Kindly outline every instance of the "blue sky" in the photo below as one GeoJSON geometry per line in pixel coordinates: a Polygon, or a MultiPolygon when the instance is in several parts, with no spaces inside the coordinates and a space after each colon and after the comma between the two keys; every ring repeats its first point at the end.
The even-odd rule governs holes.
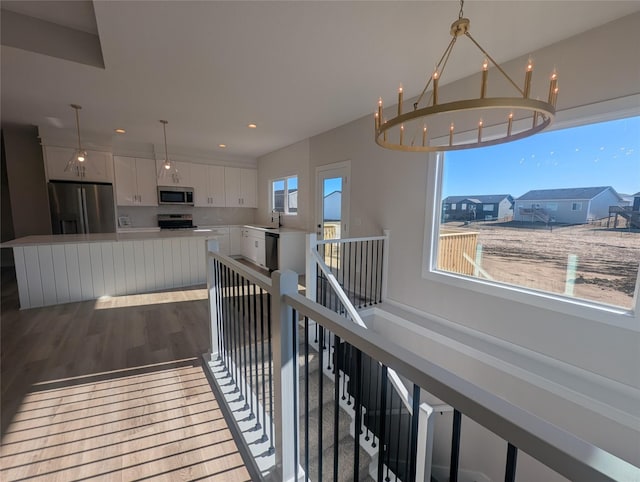
{"type": "Polygon", "coordinates": [[[445,154],[444,180],[442,198],[453,195],[510,194],[517,197],[532,189],[602,186],[613,186],[616,191],[622,194],[633,194],[640,191],[640,116],[624,119],[542,133],[520,141],[485,148],[449,152],[445,154]]]}

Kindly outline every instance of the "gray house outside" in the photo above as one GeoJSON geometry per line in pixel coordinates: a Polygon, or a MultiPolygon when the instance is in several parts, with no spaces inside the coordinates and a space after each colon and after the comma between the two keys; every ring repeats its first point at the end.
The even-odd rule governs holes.
{"type": "Polygon", "coordinates": [[[508,194],[499,194],[496,195],[447,196],[442,202],[442,222],[458,220],[465,221],[484,221],[510,218],[513,213],[513,204],[514,200],[512,196],[508,194]]]}
{"type": "Polygon", "coordinates": [[[584,224],[594,220],[609,217],[609,206],[617,205],[622,206],[627,204],[618,193],[610,186],[597,187],[533,190],[529,191],[515,200],[514,207],[514,220],[524,222],[542,222],[547,223],[551,222],[565,224],[584,224]]]}

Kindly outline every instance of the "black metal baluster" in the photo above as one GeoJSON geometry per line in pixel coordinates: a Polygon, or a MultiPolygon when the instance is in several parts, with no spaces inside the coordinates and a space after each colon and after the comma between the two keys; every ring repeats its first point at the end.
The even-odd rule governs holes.
{"type": "Polygon", "coordinates": [[[362,292],[363,270],[363,245],[362,241],[358,242],[358,243],[360,247],[360,281],[358,285],[358,308],[362,308],[362,292]]]}
{"type": "Polygon", "coordinates": [[[378,256],[379,252],[379,244],[380,240],[376,240],[375,243],[375,264],[374,262],[375,270],[375,279],[373,285],[373,290],[374,304],[377,304],[378,281],[379,266],[379,260],[378,256]]]}
{"type": "Polygon", "coordinates": [[[256,284],[252,284],[253,292],[249,294],[253,299],[253,312],[254,334],[254,340],[255,370],[255,396],[257,405],[256,410],[256,424],[255,429],[258,430],[261,428],[260,417],[260,399],[259,395],[260,391],[260,382],[258,366],[259,363],[258,358],[258,340],[257,317],[257,303],[256,294],[258,288],[256,284]]]}
{"type": "Polygon", "coordinates": [[[309,318],[305,315],[304,322],[304,343],[305,361],[304,365],[305,369],[305,443],[305,480],[309,481],[309,413],[310,409],[309,404],[309,333],[309,318]]]}
{"type": "Polygon", "coordinates": [[[515,446],[508,442],[507,458],[506,462],[505,475],[505,482],[515,482],[516,469],[517,459],[517,454],[518,450],[515,446]]]}
{"type": "Polygon", "coordinates": [[[236,329],[235,316],[236,318],[235,302],[236,304],[234,282],[235,276],[233,271],[229,268],[230,283],[229,288],[230,295],[229,312],[230,316],[229,321],[230,327],[232,334],[232,355],[233,375],[232,380],[235,386],[234,393],[238,390],[237,381],[238,380],[237,371],[238,366],[237,361],[236,329]]]}
{"type": "MultiPolygon", "coordinates": [[[[247,339],[247,332],[246,302],[245,283],[245,278],[240,276],[241,283],[239,287],[241,293],[240,297],[242,306],[242,317],[241,319],[243,351],[244,361],[243,360],[244,376],[243,385],[245,392],[245,409],[250,409],[249,399],[251,398],[251,394],[247,387],[247,382],[250,378],[250,370],[249,373],[249,378],[247,374],[248,368],[250,369],[250,357],[249,359],[249,363],[247,363],[247,347],[249,343],[247,339]]],[[[250,345],[249,347],[249,357],[251,354],[250,345]]]]}
{"type": "Polygon", "coordinates": [[[331,352],[332,338],[332,333],[328,330],[326,330],[328,342],[327,349],[327,370],[331,370],[331,366],[332,356],[331,352]]]}
{"type": "MultiPolygon", "coordinates": [[[[342,361],[343,373],[349,372],[349,370],[347,366],[348,360],[348,349],[346,349],[346,345],[342,347],[342,361]]],[[[346,384],[346,376],[343,375],[342,380],[342,400],[345,400],[346,398],[345,394],[347,393],[346,384]]],[[[349,405],[350,403],[350,399],[347,403],[349,405]]]]}
{"type": "Polygon", "coordinates": [[[254,396],[253,373],[252,337],[251,328],[251,283],[247,278],[246,283],[246,291],[244,297],[246,301],[247,309],[246,308],[247,324],[247,345],[249,357],[248,372],[249,370],[249,388],[250,414],[250,418],[255,417],[254,406],[254,396]]]}
{"type": "Polygon", "coordinates": [[[375,366],[375,389],[373,401],[374,401],[373,407],[374,421],[374,425],[375,431],[372,438],[372,447],[374,448],[377,446],[376,441],[376,433],[379,438],[380,432],[380,427],[379,398],[378,399],[379,391],[379,378],[380,372],[379,368],[380,362],[375,361],[373,366],[375,366]]]}
{"type": "Polygon", "coordinates": [[[353,291],[352,281],[351,277],[352,275],[352,271],[351,267],[353,255],[352,257],[352,249],[353,243],[349,241],[349,252],[347,265],[348,269],[347,286],[347,293],[352,293],[348,295],[349,299],[353,301],[352,295],[353,291]]]}
{"type": "Polygon", "coordinates": [[[241,306],[242,302],[242,296],[241,292],[242,288],[242,278],[239,273],[236,273],[236,280],[235,285],[237,306],[236,304],[237,312],[237,320],[236,324],[238,332],[238,347],[239,369],[239,374],[238,378],[240,389],[240,400],[246,400],[245,394],[246,388],[245,384],[246,382],[246,365],[243,361],[243,348],[245,348],[245,356],[246,354],[246,349],[243,341],[244,337],[243,319],[242,315],[243,307],[241,306]],[[245,370],[243,379],[243,369],[245,370]]]}
{"type": "Polygon", "coordinates": [[[382,302],[382,286],[384,278],[384,271],[383,273],[384,265],[384,240],[382,242],[381,249],[381,253],[380,274],[381,272],[380,279],[380,287],[378,295],[379,295],[379,302],[382,302]]]}
{"type": "Polygon", "coordinates": [[[460,447],[461,419],[461,414],[458,410],[454,409],[453,415],[452,440],[450,469],[449,482],[457,482],[458,478],[459,457],[460,447]]]}
{"type": "Polygon", "coordinates": [[[359,473],[359,457],[360,437],[362,421],[362,395],[361,391],[362,367],[362,352],[358,349],[356,349],[356,365],[355,373],[358,379],[355,385],[356,389],[355,397],[354,401],[355,415],[354,450],[354,475],[353,480],[356,481],[360,480],[359,473]]]}
{"type": "MultiPolygon", "coordinates": [[[[273,358],[272,353],[272,343],[271,320],[271,295],[267,294],[267,312],[268,344],[268,351],[269,359],[268,357],[269,379],[269,412],[271,417],[273,417],[273,383],[272,362],[273,358]]],[[[270,423],[270,454],[275,450],[274,446],[273,423],[270,423]]]]}
{"type": "Polygon", "coordinates": [[[387,373],[388,369],[385,365],[381,365],[380,382],[379,415],[378,413],[380,427],[379,432],[379,444],[378,467],[377,482],[383,482],[384,472],[384,458],[387,445],[386,440],[386,410],[387,388],[387,373]]]}
{"type": "Polygon", "coordinates": [[[265,345],[264,347],[265,333],[264,326],[265,322],[264,299],[264,292],[262,288],[260,288],[260,307],[261,341],[261,367],[262,389],[263,424],[263,431],[262,442],[266,441],[267,437],[266,428],[267,430],[266,408],[267,404],[266,393],[266,385],[265,362],[265,345]]]}
{"type": "Polygon", "coordinates": [[[229,272],[229,268],[224,265],[225,281],[225,290],[224,313],[224,317],[226,337],[226,342],[227,346],[226,350],[227,362],[226,366],[230,379],[231,383],[233,383],[232,360],[233,336],[230,319],[231,313],[230,285],[229,272]]]}
{"type": "MultiPolygon", "coordinates": [[[[366,382],[366,398],[365,400],[367,412],[370,412],[371,406],[371,391],[372,385],[371,381],[372,367],[373,360],[371,357],[367,357],[368,359],[368,375],[365,380],[364,373],[362,377],[364,385],[366,382]]],[[[369,424],[367,423],[363,425],[365,425],[365,441],[370,441],[370,435],[369,424]]]]}
{"type": "Polygon", "coordinates": [[[364,290],[364,304],[366,308],[367,302],[367,288],[368,280],[369,264],[368,260],[369,254],[369,242],[367,239],[365,246],[366,246],[365,251],[365,265],[364,270],[365,268],[364,290]]]}
{"type": "MultiPolygon", "coordinates": [[[[323,390],[323,359],[324,351],[322,346],[318,351],[319,355],[318,372],[319,376],[318,383],[318,477],[317,481],[322,481],[322,445],[323,409],[322,411],[323,398],[322,394],[323,390]]],[[[324,329],[321,325],[319,328],[321,342],[324,346],[324,329]]]]}
{"type": "Polygon", "coordinates": [[[418,430],[420,399],[420,387],[414,383],[413,389],[412,412],[410,436],[411,438],[409,458],[410,467],[409,472],[409,482],[416,482],[417,462],[417,448],[418,430]]]}
{"type": "Polygon", "coordinates": [[[389,475],[391,462],[391,458],[392,440],[393,434],[391,430],[392,419],[393,415],[393,400],[395,392],[393,385],[389,386],[389,405],[390,405],[388,417],[388,423],[386,432],[388,433],[386,443],[387,443],[386,452],[387,457],[386,460],[386,474],[385,481],[390,481],[390,477],[389,475]]]}
{"type": "Polygon", "coordinates": [[[340,377],[338,368],[340,352],[340,338],[336,335],[334,335],[334,366],[335,370],[334,387],[334,451],[333,481],[338,481],[339,444],[339,416],[340,412],[339,401],[339,390],[340,392],[339,377],[340,377]]]}

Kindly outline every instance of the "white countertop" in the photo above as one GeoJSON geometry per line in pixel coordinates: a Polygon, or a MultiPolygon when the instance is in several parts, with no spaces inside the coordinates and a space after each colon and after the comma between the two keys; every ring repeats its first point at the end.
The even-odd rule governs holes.
{"type": "MultiPolygon", "coordinates": [[[[19,247],[39,245],[88,243],[162,239],[192,237],[200,237],[205,238],[214,237],[220,234],[220,231],[228,229],[231,226],[225,225],[219,226],[204,226],[191,230],[154,230],[151,228],[132,228],[128,232],[108,233],[78,234],[48,235],[35,235],[19,238],[2,243],[0,247],[19,247]]],[[[298,233],[305,234],[302,230],[290,228],[268,229],[264,227],[259,227],[251,225],[247,225],[244,227],[283,234],[294,233],[298,233]]]]}

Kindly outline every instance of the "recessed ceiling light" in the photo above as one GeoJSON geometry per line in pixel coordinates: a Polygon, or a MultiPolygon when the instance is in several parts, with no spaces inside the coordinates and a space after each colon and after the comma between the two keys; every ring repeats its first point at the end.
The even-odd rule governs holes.
{"type": "Polygon", "coordinates": [[[257,128],[257,125],[255,123],[251,123],[247,125],[248,128],[252,128],[253,129],[257,128]]]}
{"type": "Polygon", "coordinates": [[[218,144],[218,147],[221,148],[225,148],[227,147],[226,144],[218,144]]]}
{"type": "Polygon", "coordinates": [[[126,132],[126,130],[121,128],[117,128],[116,130],[115,128],[115,132],[118,134],[125,134],[126,132]]]}

